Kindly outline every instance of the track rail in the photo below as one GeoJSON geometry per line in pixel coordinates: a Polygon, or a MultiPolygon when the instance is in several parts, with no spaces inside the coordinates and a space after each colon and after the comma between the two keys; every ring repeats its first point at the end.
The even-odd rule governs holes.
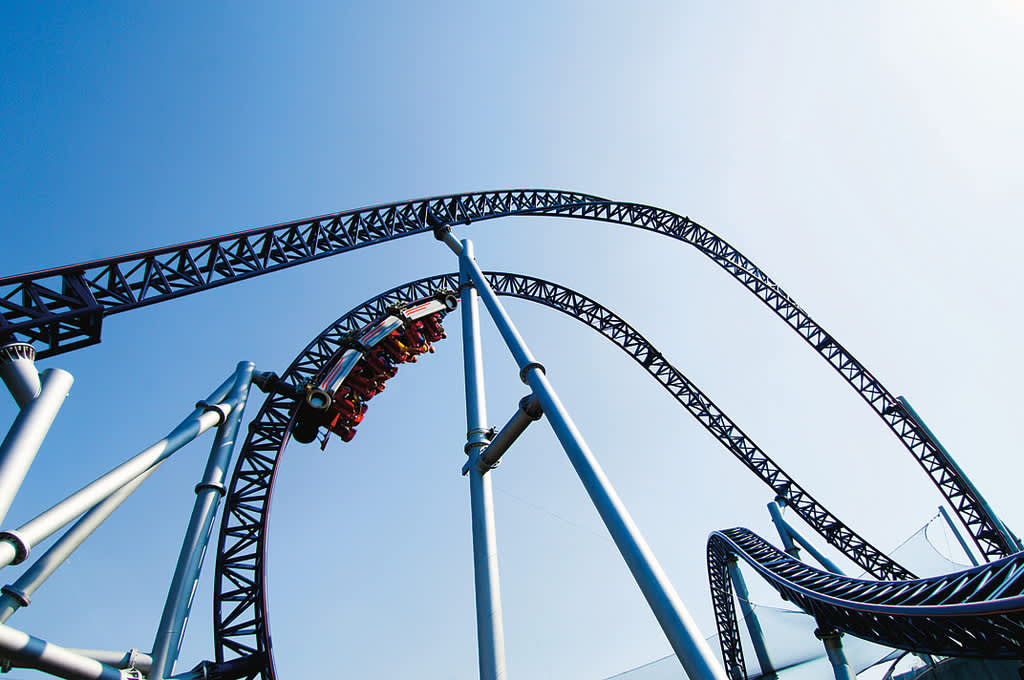
{"type": "MultiPolygon", "coordinates": [[[[246,658],[267,658],[264,680],[275,677],[269,650],[269,635],[263,579],[266,523],[278,460],[288,441],[294,406],[294,400],[274,393],[268,397],[252,424],[236,465],[226,503],[219,540],[215,600],[215,636],[219,662],[228,654],[246,658]]],[[[882,578],[912,578],[911,574],[846,526],[808,494],[774,462],[698,388],[664,358],[657,349],[621,317],[582,294],[541,279],[502,272],[485,273],[496,293],[542,304],[585,323],[624,350],[653,377],[724,446],[777,494],[785,493],[795,511],[822,536],[864,568],[882,578]]],[[[317,380],[344,350],[347,336],[386,315],[393,304],[426,298],[443,289],[457,289],[459,276],[453,273],[424,279],[400,286],[362,304],[330,325],[301,352],[281,377],[295,386],[317,380]]]]}
{"type": "Polygon", "coordinates": [[[653,206],[613,201],[586,194],[551,190],[511,190],[442,196],[346,211],[133,254],[0,279],[0,340],[20,336],[39,345],[38,356],[44,357],[99,342],[102,317],[253,277],[366,246],[450,225],[517,215],[561,216],[621,224],[651,231],[693,245],[742,284],[794,330],[848,382],[903,443],[950,504],[987,560],[1014,553],[1016,549],[978,492],[958,470],[956,464],[869,370],[817,323],[761,269],[723,239],[686,217],[653,206]]]}
{"type": "Polygon", "coordinates": [[[908,581],[866,581],[821,571],[783,553],[749,530],[737,528],[712,533],[708,540],[707,555],[713,602],[727,671],[732,678],[747,677],[737,631],[727,563],[738,556],[748,563],[784,598],[816,618],[820,627],[832,627],[881,644],[917,652],[946,656],[1009,659],[1024,659],[1024,552],[991,563],[947,575],[908,581]]]}

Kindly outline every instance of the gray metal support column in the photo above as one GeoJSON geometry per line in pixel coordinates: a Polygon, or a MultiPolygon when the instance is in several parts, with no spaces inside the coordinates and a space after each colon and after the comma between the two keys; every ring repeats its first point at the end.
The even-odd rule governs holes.
{"type": "Polygon", "coordinates": [[[0,624],[0,657],[9,659],[19,667],[34,668],[68,680],[124,680],[141,677],[137,672],[129,670],[121,670],[74,653],[68,650],[4,625],[0,624]]]}
{"type": "Polygon", "coordinates": [[[24,404],[0,447],[0,523],[4,519],[41,445],[68,393],[73,382],[71,374],[60,369],[48,369],[41,374],[41,388],[37,396],[24,404]]]}
{"type": "Polygon", "coordinates": [[[209,396],[206,402],[201,402],[194,411],[164,438],[15,530],[0,531],[0,567],[19,563],[26,558],[32,546],[45,539],[163,460],[223,419],[231,410],[229,405],[208,406],[219,402],[228,394],[234,382],[233,375],[209,396]]]}
{"type": "Polygon", "coordinates": [[[726,675],[612,486],[546,377],[542,366],[534,358],[478,266],[448,231],[439,235],[460,258],[460,264],[469,274],[500,333],[520,368],[521,378],[531,387],[563,448],[688,676],[695,680],[726,680],[726,675]]]}
{"type": "Polygon", "coordinates": [[[841,633],[831,628],[820,628],[815,631],[815,636],[822,640],[825,647],[827,656],[832,666],[836,680],[856,680],[856,673],[847,660],[841,642],[841,633]]]}
{"type": "Polygon", "coordinates": [[[750,602],[749,592],[739,567],[736,555],[731,555],[727,563],[732,584],[736,594],[754,649],[761,671],[763,680],[776,680],[777,676],[769,655],[763,630],[750,602]]]}
{"type": "Polygon", "coordinates": [[[185,535],[152,650],[153,659],[151,680],[162,680],[171,676],[177,659],[214,520],[220,500],[226,491],[224,483],[251,383],[254,366],[252,362],[240,362],[236,368],[234,384],[226,400],[231,410],[218,428],[202,481],[195,488],[196,498],[189,525],[185,535]]]}
{"type": "MultiPolygon", "coordinates": [[[[506,677],[503,629],[493,505],[493,493],[489,469],[481,470],[477,464],[481,449],[487,445],[486,409],[477,294],[464,267],[460,267],[463,346],[467,424],[467,438],[466,451],[470,459],[469,470],[472,520],[479,668],[481,680],[501,680],[506,677]]],[[[467,240],[462,243],[467,261],[472,260],[473,244],[467,240]]]]}
{"type": "Polygon", "coordinates": [[[84,541],[97,528],[154,472],[159,468],[160,464],[157,464],[94,507],[84,515],[13,583],[0,589],[0,623],[4,623],[20,608],[29,604],[34,593],[42,584],[84,541]]]}

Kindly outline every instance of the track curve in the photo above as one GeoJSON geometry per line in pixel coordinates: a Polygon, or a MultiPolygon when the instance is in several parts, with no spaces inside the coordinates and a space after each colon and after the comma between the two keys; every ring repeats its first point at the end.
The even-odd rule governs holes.
{"type": "Polygon", "coordinates": [[[780,286],[738,250],[700,224],[668,210],[635,203],[614,201],[585,193],[538,189],[518,189],[446,195],[350,210],[127,255],[0,279],[0,339],[21,335],[41,345],[40,358],[98,342],[103,317],[379,243],[457,225],[518,215],[556,216],[607,222],[639,228],[690,244],[731,275],[794,330],[853,387],[907,448],[950,504],[987,560],[1013,553],[1018,548],[978,492],[943,449],[867,368],[805,312],[780,286]]]}
{"type": "MultiPolygon", "coordinates": [[[[263,569],[268,512],[279,456],[287,444],[294,403],[293,398],[271,393],[253,421],[235,468],[223,515],[218,548],[214,616],[217,659],[224,662],[226,654],[255,659],[266,680],[274,678],[263,569]]],[[[778,495],[784,495],[795,511],[824,538],[870,572],[882,578],[913,578],[911,574],[838,520],[780,468],[695,385],[665,359],[659,351],[625,320],[582,294],[541,279],[503,272],[485,273],[496,293],[539,303],[586,323],[624,350],[651,375],[724,446],[778,495]]],[[[422,279],[397,287],[370,300],[338,319],[306,346],[281,377],[295,386],[315,379],[344,349],[347,336],[387,313],[393,304],[429,297],[441,289],[457,290],[458,275],[453,273],[422,279]]]]}
{"type": "Polygon", "coordinates": [[[707,544],[708,569],[723,655],[730,678],[746,678],[727,566],[731,559],[742,558],[783,597],[816,619],[820,628],[831,627],[886,646],[942,656],[1013,659],[1024,659],[1024,552],[994,562],[947,575],[906,581],[867,581],[822,571],[790,557],[747,529],[735,528],[712,533],[707,544]]]}

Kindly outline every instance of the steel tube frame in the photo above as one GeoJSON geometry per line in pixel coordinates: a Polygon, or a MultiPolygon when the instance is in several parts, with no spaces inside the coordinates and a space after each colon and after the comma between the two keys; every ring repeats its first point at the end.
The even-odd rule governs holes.
{"type": "Polygon", "coordinates": [[[153,662],[150,680],[163,680],[171,675],[178,656],[219,502],[225,492],[224,484],[252,380],[254,366],[252,362],[244,361],[237,364],[232,389],[224,402],[231,410],[218,428],[202,480],[195,488],[196,497],[189,525],[186,532],[152,649],[153,662]]]}
{"type": "MultiPolygon", "coordinates": [[[[482,471],[496,467],[502,457],[529,425],[542,417],[543,413],[540,403],[533,395],[529,395],[521,400],[517,411],[486,446],[476,460],[476,464],[482,471]]],[[[471,462],[467,461],[463,468],[463,475],[468,473],[471,462]]]]}
{"type": "Polygon", "coordinates": [[[687,674],[691,679],[726,680],[726,675],[623,504],[546,377],[542,365],[536,361],[476,263],[454,238],[448,229],[438,235],[460,258],[460,267],[467,271],[502,337],[519,366],[521,379],[530,386],[540,402],[549,422],[603,521],[687,674]]]}
{"type": "MultiPolygon", "coordinates": [[[[781,535],[785,534],[789,540],[783,539],[783,543],[792,546],[794,540],[810,553],[813,558],[826,570],[841,575],[846,575],[837,565],[818,550],[799,532],[782,517],[780,508],[774,500],[768,507],[774,522],[781,535]]],[[[788,549],[784,551],[799,559],[799,551],[793,546],[796,553],[791,553],[788,549]]]]}
{"type": "MultiPolygon", "coordinates": [[[[465,267],[460,267],[460,285],[467,424],[467,442],[465,448],[470,464],[469,474],[471,503],[479,670],[481,680],[501,680],[507,677],[504,649],[504,641],[493,503],[493,491],[488,467],[482,468],[477,463],[482,448],[488,444],[485,392],[479,322],[478,297],[465,267]]],[[[468,261],[472,260],[473,242],[466,240],[460,246],[468,261]]]]}
{"type": "Polygon", "coordinates": [[[231,412],[229,406],[210,407],[225,398],[234,381],[234,376],[229,378],[164,438],[15,530],[0,532],[0,568],[23,561],[27,556],[33,545],[46,538],[158,463],[164,460],[190,441],[215,425],[231,412]]]}
{"type": "Polygon", "coordinates": [[[34,668],[70,680],[124,680],[141,677],[135,672],[121,670],[71,651],[2,624],[0,624],[0,656],[7,658],[21,667],[34,668]]]}
{"type": "Polygon", "coordinates": [[[761,671],[763,680],[776,680],[777,674],[771,661],[762,627],[758,618],[751,605],[749,592],[738,564],[738,558],[732,554],[727,563],[731,580],[748,630],[761,671]]]}
{"type": "Polygon", "coordinates": [[[70,373],[59,369],[49,369],[41,373],[41,388],[37,396],[22,406],[0,448],[0,523],[4,519],[15,497],[74,381],[70,373]]]}
{"type": "Polygon", "coordinates": [[[4,587],[0,596],[0,623],[4,623],[20,608],[29,604],[34,593],[42,584],[134,491],[160,467],[158,463],[111,495],[86,513],[12,584],[4,587]]]}
{"type": "Polygon", "coordinates": [[[478,464],[482,469],[488,469],[496,466],[504,454],[532,422],[536,421],[542,416],[543,412],[540,402],[536,397],[530,395],[522,399],[516,412],[483,451],[479,457],[478,464]]]}
{"type": "MultiPolygon", "coordinates": [[[[67,652],[99,662],[117,669],[134,669],[145,675],[149,674],[152,664],[152,657],[136,649],[132,649],[125,652],[117,651],[84,649],[66,648],[67,652]]],[[[13,667],[23,667],[15,661],[13,667]]]]}

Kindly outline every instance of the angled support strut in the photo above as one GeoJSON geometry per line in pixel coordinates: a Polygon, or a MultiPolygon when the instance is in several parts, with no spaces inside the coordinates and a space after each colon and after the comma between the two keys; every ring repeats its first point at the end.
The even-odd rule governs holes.
{"type": "Polygon", "coordinates": [[[533,391],[568,457],[688,676],[694,680],[726,680],[725,674],[664,572],[545,375],[544,367],[535,359],[473,258],[471,249],[464,247],[447,231],[437,235],[460,257],[460,271],[467,272],[520,369],[520,377],[533,391]]]}

